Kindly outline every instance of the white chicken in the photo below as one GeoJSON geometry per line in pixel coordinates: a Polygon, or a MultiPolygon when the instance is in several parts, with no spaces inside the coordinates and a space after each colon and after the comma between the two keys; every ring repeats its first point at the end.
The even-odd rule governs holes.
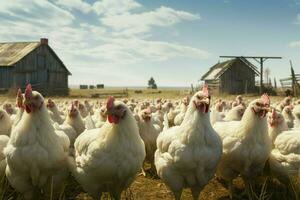
{"type": "Polygon", "coordinates": [[[96,199],[101,199],[102,192],[109,192],[114,199],[119,200],[121,197],[121,192],[125,189],[129,187],[134,180],[138,172],[141,168],[145,157],[145,149],[144,144],[139,134],[137,123],[131,112],[123,102],[115,101],[113,97],[110,97],[107,102],[107,106],[108,120],[102,128],[86,131],[77,138],[75,144],[75,160],[70,160],[70,168],[72,173],[85,190],[96,199]]]}
{"type": "Polygon", "coordinates": [[[210,119],[212,126],[215,122],[219,121],[223,121],[223,120],[225,116],[224,111],[223,113],[224,108],[224,104],[222,100],[220,98],[213,107],[210,112],[210,119]]]}
{"type": "Polygon", "coordinates": [[[281,132],[289,130],[288,129],[288,127],[284,119],[284,118],[281,113],[277,112],[274,108],[272,111],[272,113],[269,113],[267,117],[269,118],[267,119],[268,125],[268,133],[271,139],[273,145],[276,138],[281,132]]]}
{"type": "Polygon", "coordinates": [[[84,104],[83,104],[79,102],[79,103],[77,107],[78,111],[79,111],[82,118],[86,118],[87,117],[89,113],[87,109],[84,104]]]}
{"type": "Polygon", "coordinates": [[[294,122],[294,128],[299,129],[300,129],[300,104],[296,104],[298,105],[295,105],[293,110],[294,122]]]}
{"type": "Polygon", "coordinates": [[[235,101],[232,102],[232,108],[237,106],[240,105],[246,106],[245,105],[245,103],[243,101],[243,97],[240,95],[238,95],[235,100],[235,101]]]}
{"type": "Polygon", "coordinates": [[[72,103],[68,110],[68,113],[65,121],[64,124],[67,124],[73,127],[78,135],[80,135],[85,129],[85,125],[83,120],[78,110],[73,103],[72,103]]]}
{"type": "Polygon", "coordinates": [[[10,117],[7,112],[1,109],[0,110],[0,135],[5,135],[10,136],[11,129],[12,125],[12,122],[10,117]]]}
{"type": "Polygon", "coordinates": [[[280,102],[276,108],[277,110],[281,111],[285,108],[284,107],[291,105],[292,99],[292,97],[290,96],[288,96],[284,98],[283,101],[280,102]]]}
{"type": "Polygon", "coordinates": [[[182,122],[184,118],[185,114],[186,113],[189,102],[189,98],[188,96],[184,98],[183,98],[180,108],[180,112],[178,113],[174,119],[174,124],[175,126],[179,126],[182,122]]]}
{"type": "Polygon", "coordinates": [[[2,179],[5,174],[6,164],[6,159],[4,153],[4,149],[6,146],[9,140],[9,137],[6,135],[0,135],[0,179],[2,179]]]}
{"type": "Polygon", "coordinates": [[[246,108],[245,107],[243,104],[240,104],[234,107],[230,110],[228,112],[224,118],[224,121],[239,121],[241,120],[246,108]]]}
{"type": "Polygon", "coordinates": [[[90,101],[86,100],[85,99],[84,104],[87,110],[90,114],[91,115],[93,115],[94,114],[93,107],[89,102],[90,101]]]}
{"type": "Polygon", "coordinates": [[[21,89],[18,89],[16,100],[16,105],[18,109],[16,114],[13,119],[13,121],[12,128],[13,128],[18,124],[21,119],[24,112],[25,107],[24,107],[23,103],[24,97],[22,93],[21,89]]]}
{"type": "Polygon", "coordinates": [[[61,124],[65,121],[64,120],[60,114],[60,113],[55,103],[52,99],[48,99],[47,106],[47,107],[49,111],[50,116],[53,121],[59,123],[57,124],[61,124]]]}
{"type": "Polygon", "coordinates": [[[99,110],[99,113],[95,116],[97,117],[92,119],[96,122],[95,123],[96,128],[101,128],[105,123],[107,119],[106,106],[103,105],[99,110]]]}
{"type": "Polygon", "coordinates": [[[92,119],[95,121],[96,121],[98,120],[102,122],[106,122],[107,118],[106,110],[106,106],[104,105],[103,105],[99,108],[99,112],[98,110],[97,115],[96,114],[93,116],[97,117],[92,119]]]}
{"type": "Polygon", "coordinates": [[[222,143],[219,137],[210,124],[209,110],[210,102],[210,97],[207,87],[204,87],[202,91],[197,92],[192,98],[187,110],[185,117],[181,125],[173,127],[162,132],[157,139],[157,150],[155,154],[155,165],[159,176],[174,194],[176,200],[180,199],[183,188],[190,188],[194,199],[198,199],[201,191],[214,175],[222,153],[222,143]]]}
{"type": "MultiPolygon", "coordinates": [[[[273,149],[266,163],[264,171],[265,175],[274,177],[287,186],[290,182],[290,180],[288,172],[285,168],[281,163],[281,159],[277,160],[278,156],[275,155],[278,154],[276,149],[273,149]]],[[[273,112],[268,114],[268,120],[267,118],[268,123],[268,127],[269,135],[272,141],[273,148],[275,148],[274,144],[277,137],[280,134],[284,131],[288,130],[288,127],[281,113],[274,109],[271,111],[273,112]]]]}
{"type": "Polygon", "coordinates": [[[7,113],[8,114],[11,116],[15,114],[16,114],[16,109],[13,107],[11,103],[5,103],[3,106],[3,108],[7,113]]]}
{"type": "Polygon", "coordinates": [[[274,148],[271,153],[272,157],[276,160],[276,168],[272,166],[272,163],[270,163],[270,167],[273,173],[279,180],[284,182],[285,184],[289,183],[289,177],[298,177],[300,172],[300,130],[291,130],[287,131],[284,131],[280,134],[279,134],[275,140],[274,144],[274,148]],[[280,165],[277,164],[279,163],[280,165]]]}
{"type": "Polygon", "coordinates": [[[293,128],[294,126],[294,116],[292,112],[293,110],[293,106],[291,105],[287,106],[285,106],[282,111],[282,115],[284,118],[289,128],[293,128]]]}
{"type": "MultiPolygon", "coordinates": [[[[151,168],[151,173],[156,174],[156,170],[154,164],[154,154],[157,148],[156,145],[156,140],[159,134],[160,130],[161,129],[159,125],[153,123],[151,115],[152,114],[150,108],[142,110],[139,114],[140,120],[138,121],[139,131],[140,135],[143,140],[145,145],[146,155],[145,161],[146,161],[150,162],[151,168]]],[[[143,171],[145,177],[145,171],[143,171]]]]}
{"type": "Polygon", "coordinates": [[[266,117],[265,117],[269,109],[270,104],[270,100],[267,95],[263,95],[261,99],[257,99],[251,102],[247,108],[241,120],[242,121],[220,122],[215,123],[214,128],[221,137],[223,141],[223,154],[217,170],[217,176],[223,179],[229,183],[230,194],[232,198],[233,193],[232,189],[232,180],[240,174],[246,183],[246,191],[250,194],[251,181],[262,172],[266,161],[269,157],[271,150],[271,141],[268,135],[268,130],[266,117]]]}
{"type": "MultiPolygon", "coordinates": [[[[13,129],[8,143],[4,151],[7,163],[6,171],[6,175],[12,187],[24,195],[24,199],[36,199],[41,189],[45,191],[53,181],[53,194],[59,194],[63,188],[64,180],[68,175],[67,166],[67,161],[69,145],[69,139],[64,133],[55,131],[51,123],[50,116],[44,103],[44,99],[41,94],[35,91],[33,92],[30,84],[26,87],[24,105],[26,111],[19,122],[13,129]]],[[[45,194],[50,194],[49,191],[45,194]]]]}

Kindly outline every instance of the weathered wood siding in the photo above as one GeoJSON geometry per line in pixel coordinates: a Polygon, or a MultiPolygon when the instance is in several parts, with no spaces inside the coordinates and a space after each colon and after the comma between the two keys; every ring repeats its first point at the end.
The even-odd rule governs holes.
{"type": "Polygon", "coordinates": [[[227,70],[224,73],[220,78],[220,87],[219,91],[223,93],[236,94],[242,94],[246,92],[248,93],[252,93],[256,92],[255,89],[255,73],[241,61],[237,60],[238,61],[234,62],[232,66],[227,70]]]}
{"type": "Polygon", "coordinates": [[[14,72],[14,81],[12,87],[18,88],[19,87],[24,88],[25,84],[31,83],[34,89],[38,90],[45,94],[59,95],[63,94],[67,94],[68,90],[68,72],[54,54],[52,53],[50,48],[46,45],[42,45],[30,53],[18,62],[15,67],[14,72]]]}
{"type": "Polygon", "coordinates": [[[0,65],[0,90],[6,90],[11,87],[11,86],[13,83],[13,78],[14,68],[12,67],[1,67],[0,65]]]}

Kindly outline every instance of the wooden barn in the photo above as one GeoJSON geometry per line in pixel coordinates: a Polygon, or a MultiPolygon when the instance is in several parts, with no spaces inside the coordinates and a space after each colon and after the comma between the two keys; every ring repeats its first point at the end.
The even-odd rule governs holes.
{"type": "Polygon", "coordinates": [[[68,76],[71,74],[62,61],[48,44],[48,39],[43,38],[36,42],[20,42],[0,43],[0,90],[3,91],[20,88],[24,89],[27,84],[31,83],[34,90],[38,90],[45,95],[68,95],[68,76]]]}
{"type": "Polygon", "coordinates": [[[220,93],[236,94],[251,93],[257,92],[255,84],[255,77],[260,75],[260,74],[256,66],[255,66],[246,59],[242,57],[238,57],[233,59],[218,63],[211,67],[208,72],[204,74],[200,79],[206,83],[209,87],[209,88],[217,90],[220,93]]]}

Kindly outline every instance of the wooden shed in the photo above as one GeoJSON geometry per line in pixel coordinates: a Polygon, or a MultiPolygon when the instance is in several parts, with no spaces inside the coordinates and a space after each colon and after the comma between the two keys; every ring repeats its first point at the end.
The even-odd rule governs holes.
{"type": "Polygon", "coordinates": [[[257,92],[255,84],[255,77],[260,74],[256,66],[251,63],[246,59],[242,57],[237,58],[218,63],[211,67],[208,72],[204,74],[200,79],[206,83],[210,88],[215,89],[220,93],[236,94],[251,93],[257,92]]]}
{"type": "Polygon", "coordinates": [[[0,90],[6,91],[10,89],[24,88],[28,83],[32,84],[33,89],[38,91],[45,95],[64,95],[68,94],[68,76],[71,74],[62,61],[48,44],[48,39],[43,38],[36,42],[20,42],[0,43],[0,90]]]}

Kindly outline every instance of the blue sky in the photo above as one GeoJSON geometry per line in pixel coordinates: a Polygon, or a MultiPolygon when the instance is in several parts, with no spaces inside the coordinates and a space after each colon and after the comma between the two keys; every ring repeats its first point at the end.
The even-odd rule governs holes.
{"type": "Polygon", "coordinates": [[[94,84],[101,83],[112,86],[141,86],[146,85],[148,79],[153,76],[159,86],[189,86],[197,83],[200,77],[214,64],[220,60],[219,55],[243,55],[282,56],[283,60],[274,60],[266,61],[265,66],[270,68],[272,77],[283,78],[289,75],[289,58],[293,61],[295,71],[300,74],[300,0],[255,0],[249,1],[239,0],[126,0],[16,0],[12,1],[0,1],[0,22],[1,26],[0,37],[0,42],[13,41],[35,41],[42,37],[47,37],[51,46],[57,53],[73,74],[69,79],[69,84],[94,84]]]}

